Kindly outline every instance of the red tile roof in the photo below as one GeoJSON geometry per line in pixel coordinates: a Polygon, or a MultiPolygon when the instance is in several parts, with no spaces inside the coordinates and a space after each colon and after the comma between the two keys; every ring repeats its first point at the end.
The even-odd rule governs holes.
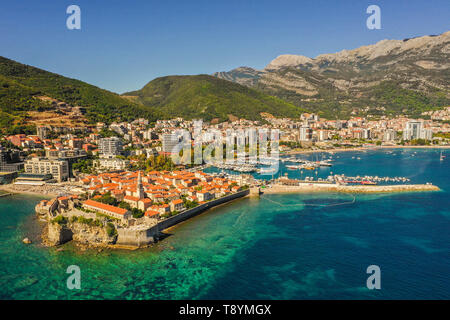
{"type": "Polygon", "coordinates": [[[144,215],[149,217],[159,215],[159,212],[157,211],[152,210],[148,210],[144,213],[146,214],[144,215]]]}
{"type": "Polygon", "coordinates": [[[105,204],[92,200],[87,200],[82,204],[88,206],[103,210],[118,214],[124,215],[127,211],[128,210],[117,207],[105,204]]]}
{"type": "Polygon", "coordinates": [[[137,197],[130,196],[126,196],[125,195],[124,200],[137,201],[141,200],[137,197]]]}

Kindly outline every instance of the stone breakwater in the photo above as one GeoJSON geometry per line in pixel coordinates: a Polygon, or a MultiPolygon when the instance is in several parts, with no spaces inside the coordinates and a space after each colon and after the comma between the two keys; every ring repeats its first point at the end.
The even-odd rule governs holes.
{"type": "Polygon", "coordinates": [[[116,243],[118,245],[133,246],[142,247],[152,243],[161,235],[161,232],[176,225],[200,214],[212,208],[249,195],[251,191],[247,189],[221,198],[210,201],[191,209],[185,211],[175,216],[163,220],[151,228],[145,229],[136,228],[122,229],[118,229],[118,237],[116,243]]]}
{"type": "Polygon", "coordinates": [[[383,185],[385,186],[377,185],[376,186],[370,185],[349,185],[329,184],[307,183],[296,186],[278,185],[273,185],[271,188],[263,189],[264,194],[288,193],[311,192],[328,192],[351,193],[385,193],[408,192],[438,191],[441,189],[435,185],[427,184],[399,185],[383,185]]]}

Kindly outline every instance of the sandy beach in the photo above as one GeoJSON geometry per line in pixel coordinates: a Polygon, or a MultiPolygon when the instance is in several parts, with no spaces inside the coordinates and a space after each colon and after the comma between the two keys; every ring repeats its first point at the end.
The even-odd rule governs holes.
{"type": "Polygon", "coordinates": [[[9,184],[7,185],[0,185],[0,190],[6,193],[19,194],[38,196],[48,198],[58,197],[58,193],[53,189],[52,188],[48,188],[48,186],[35,186],[19,185],[15,185],[9,184]]]}
{"type": "Polygon", "coordinates": [[[315,150],[306,150],[292,151],[284,153],[280,153],[280,155],[287,155],[304,154],[324,152],[338,152],[361,151],[373,150],[388,149],[405,149],[409,148],[414,149],[450,149],[450,145],[440,146],[400,146],[394,145],[396,146],[386,146],[366,147],[344,148],[323,149],[315,150]]]}

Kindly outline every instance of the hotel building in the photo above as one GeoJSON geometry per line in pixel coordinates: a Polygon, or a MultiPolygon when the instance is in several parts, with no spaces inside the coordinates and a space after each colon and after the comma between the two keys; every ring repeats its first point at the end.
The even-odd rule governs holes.
{"type": "Polygon", "coordinates": [[[69,169],[68,162],[64,160],[51,160],[44,158],[33,158],[26,161],[24,166],[25,170],[25,173],[32,174],[38,174],[40,175],[51,174],[53,178],[59,182],[67,180],[69,176],[69,169]]]}

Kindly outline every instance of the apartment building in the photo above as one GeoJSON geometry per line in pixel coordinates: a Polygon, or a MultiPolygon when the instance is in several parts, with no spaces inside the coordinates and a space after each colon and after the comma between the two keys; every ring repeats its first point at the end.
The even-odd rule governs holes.
{"type": "Polygon", "coordinates": [[[94,166],[99,167],[103,169],[114,170],[123,170],[127,168],[129,166],[130,162],[127,160],[115,158],[102,158],[94,162],[94,166]]]}
{"type": "Polygon", "coordinates": [[[165,153],[176,153],[177,151],[177,146],[179,142],[179,138],[178,135],[174,134],[163,134],[161,138],[162,142],[162,151],[165,153]]]}
{"type": "Polygon", "coordinates": [[[111,137],[109,138],[104,138],[100,139],[99,144],[99,149],[101,154],[104,155],[120,155],[122,151],[123,145],[123,144],[120,138],[116,137],[111,137]]]}
{"type": "Polygon", "coordinates": [[[384,131],[383,136],[383,141],[387,142],[394,141],[397,139],[397,134],[395,130],[391,129],[388,129],[384,131]]]}
{"type": "Polygon", "coordinates": [[[424,128],[424,124],[423,121],[420,121],[412,120],[407,122],[405,128],[403,132],[403,139],[405,140],[422,139],[428,140],[432,140],[432,134],[433,134],[431,129],[424,128]]]}
{"type": "Polygon", "coordinates": [[[63,160],[52,160],[45,158],[37,158],[37,157],[26,161],[24,166],[25,170],[25,173],[32,174],[38,174],[40,175],[51,174],[53,178],[59,182],[67,180],[69,176],[69,166],[67,161],[63,160]]]}
{"type": "Polygon", "coordinates": [[[310,141],[312,138],[312,132],[313,132],[311,128],[307,125],[302,125],[299,131],[299,140],[302,141],[310,141]]]}
{"type": "Polygon", "coordinates": [[[9,150],[5,150],[0,147],[0,172],[12,172],[19,171],[23,168],[24,164],[21,160],[19,151],[9,150]]]}

